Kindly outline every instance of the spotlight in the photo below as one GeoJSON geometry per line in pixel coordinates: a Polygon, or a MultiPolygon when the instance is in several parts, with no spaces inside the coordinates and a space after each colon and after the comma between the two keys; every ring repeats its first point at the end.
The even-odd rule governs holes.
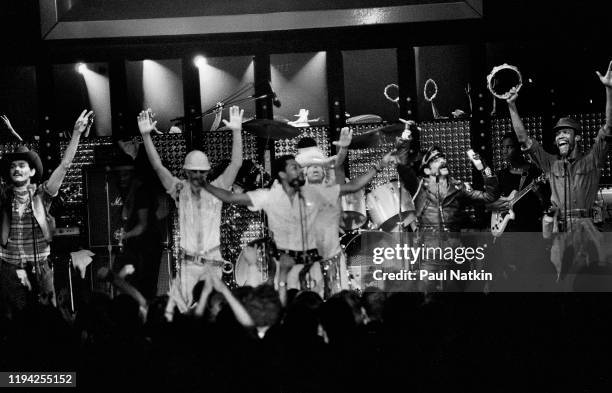
{"type": "Polygon", "coordinates": [[[83,74],[87,69],[87,68],[86,64],[82,63],[78,63],[76,67],[77,71],[81,74],[83,74]]]}
{"type": "Polygon", "coordinates": [[[199,55],[194,58],[194,63],[196,66],[196,67],[200,68],[206,65],[207,63],[205,56],[199,55]]]}

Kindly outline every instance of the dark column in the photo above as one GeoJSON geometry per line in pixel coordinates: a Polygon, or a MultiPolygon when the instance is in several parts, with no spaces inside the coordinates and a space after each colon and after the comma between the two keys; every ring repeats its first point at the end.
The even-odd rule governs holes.
{"type": "MultiPolygon", "coordinates": [[[[271,82],[270,58],[269,54],[259,54],[254,56],[254,94],[256,97],[264,95],[270,92],[270,88],[268,84],[271,82]]],[[[273,119],[273,110],[272,97],[268,97],[256,100],[255,106],[256,108],[256,117],[259,119],[273,119]]],[[[270,152],[269,163],[274,160],[274,141],[269,140],[266,145],[266,140],[262,138],[258,140],[258,151],[260,155],[260,162],[264,163],[266,169],[269,169],[265,155],[266,150],[270,152]]]]}
{"type": "Polygon", "coordinates": [[[110,93],[111,113],[112,135],[114,140],[119,140],[132,134],[127,130],[131,129],[128,123],[131,119],[135,128],[137,118],[129,119],[127,91],[127,80],[125,62],[122,58],[116,58],[109,61],[109,79],[110,93]]]}
{"type": "Polygon", "coordinates": [[[407,120],[411,119],[416,121],[418,117],[418,108],[417,101],[418,95],[416,73],[416,63],[414,46],[398,48],[397,52],[399,92],[400,118],[407,120]]]}
{"type": "Polygon", "coordinates": [[[60,162],[59,135],[60,131],[56,129],[57,124],[55,120],[55,105],[53,95],[53,77],[52,66],[48,62],[44,61],[36,64],[36,81],[38,96],[39,120],[39,130],[34,132],[33,139],[38,140],[40,145],[39,150],[39,154],[43,164],[43,170],[42,179],[47,179],[60,162]]]}
{"type": "MultiPolygon", "coordinates": [[[[344,79],[342,54],[340,50],[333,50],[327,52],[326,60],[328,97],[329,109],[329,133],[328,137],[330,141],[338,140],[341,128],[345,126],[345,102],[344,79]]],[[[331,145],[332,153],[337,153],[336,145],[331,145]]]]}
{"type": "Polygon", "coordinates": [[[182,57],[183,95],[184,99],[185,130],[184,131],[187,136],[187,150],[198,149],[202,149],[203,144],[202,123],[202,119],[198,116],[201,112],[200,84],[199,79],[199,73],[198,69],[193,62],[193,56],[182,57]]]}

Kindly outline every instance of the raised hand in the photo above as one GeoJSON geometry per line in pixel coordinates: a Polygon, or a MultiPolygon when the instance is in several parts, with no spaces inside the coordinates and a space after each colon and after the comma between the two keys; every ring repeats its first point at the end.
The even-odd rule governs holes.
{"type": "Polygon", "coordinates": [[[242,131],[242,125],[244,110],[242,110],[237,106],[232,106],[229,110],[230,121],[224,120],[223,119],[223,123],[228,127],[234,131],[242,131]]]}
{"type": "Polygon", "coordinates": [[[295,259],[286,254],[284,254],[280,256],[279,261],[279,270],[280,274],[284,274],[286,276],[291,269],[296,264],[295,259]]]}
{"type": "Polygon", "coordinates": [[[139,130],[142,135],[150,134],[153,131],[159,132],[156,127],[157,121],[152,121],[152,115],[150,107],[149,109],[140,112],[137,118],[139,130]]]}
{"type": "Polygon", "coordinates": [[[516,88],[517,87],[512,87],[509,92],[508,91],[509,96],[506,100],[509,105],[515,105],[518,97],[518,92],[516,88]]]}
{"type": "Polygon", "coordinates": [[[2,115],[1,114],[0,119],[4,124],[7,129],[20,141],[24,141],[23,140],[14,129],[11,124],[7,116],[6,115],[2,115]]]}
{"type": "Polygon", "coordinates": [[[412,140],[412,133],[411,129],[412,127],[416,127],[416,122],[412,120],[406,120],[399,118],[400,121],[405,124],[404,130],[401,136],[401,139],[406,140],[412,140]]]}
{"type": "Polygon", "coordinates": [[[131,264],[125,264],[121,269],[118,274],[119,278],[125,279],[125,277],[134,273],[135,271],[135,267],[131,264]]]}
{"type": "Polygon", "coordinates": [[[607,88],[612,88],[612,61],[611,61],[608,68],[606,73],[603,75],[598,71],[596,71],[596,73],[603,85],[607,88]]]}
{"type": "Polygon", "coordinates": [[[352,140],[353,131],[347,127],[343,127],[341,130],[340,134],[339,139],[338,141],[333,141],[332,143],[336,146],[341,147],[345,147],[349,146],[352,140]]]}
{"type": "Polygon", "coordinates": [[[11,129],[12,129],[12,126],[9,120],[6,115],[2,115],[1,114],[0,119],[4,124],[6,128],[11,129]]]}
{"type": "Polygon", "coordinates": [[[91,125],[90,121],[93,121],[94,113],[91,111],[83,110],[79,117],[75,123],[73,130],[74,133],[81,134],[85,133],[85,136],[87,136],[89,132],[91,125]]]}

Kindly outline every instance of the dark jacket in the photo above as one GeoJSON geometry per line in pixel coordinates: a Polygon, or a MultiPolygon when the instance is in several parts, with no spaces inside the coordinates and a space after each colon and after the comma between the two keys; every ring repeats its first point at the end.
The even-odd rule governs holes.
{"type": "Polygon", "coordinates": [[[491,203],[499,198],[500,194],[497,177],[493,176],[487,176],[482,172],[484,179],[484,191],[473,190],[460,181],[450,178],[448,180],[449,188],[446,195],[440,198],[443,200],[439,202],[435,191],[431,191],[428,184],[428,179],[417,176],[421,159],[418,155],[411,158],[407,156],[411,145],[410,141],[404,141],[398,148],[398,156],[403,157],[397,167],[399,177],[405,187],[413,196],[413,200],[419,225],[423,229],[428,227],[433,228],[440,228],[442,223],[446,230],[455,231],[474,226],[466,210],[466,206],[473,205],[491,203]]]}
{"type": "MultiPolygon", "coordinates": [[[[487,176],[483,174],[484,178],[484,191],[474,190],[468,187],[460,181],[450,178],[448,180],[449,188],[447,194],[441,197],[439,202],[437,193],[429,188],[428,178],[419,178],[419,185],[415,191],[413,199],[416,210],[416,214],[421,227],[439,227],[442,223],[446,230],[454,231],[473,226],[466,211],[466,206],[481,204],[490,203],[498,199],[500,194],[499,190],[497,177],[493,176],[487,176]]],[[[403,176],[407,178],[412,176],[403,176]]]]}

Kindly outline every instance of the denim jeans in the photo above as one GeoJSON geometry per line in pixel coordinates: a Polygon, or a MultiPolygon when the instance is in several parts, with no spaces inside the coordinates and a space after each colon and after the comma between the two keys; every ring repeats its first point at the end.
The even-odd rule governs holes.
{"type": "Polygon", "coordinates": [[[23,269],[32,288],[30,289],[24,284],[18,275],[18,271],[23,268],[16,265],[0,260],[0,312],[8,316],[12,316],[16,312],[21,311],[28,303],[38,301],[47,304],[56,304],[53,274],[53,270],[50,265],[48,257],[43,260],[38,262],[38,273],[34,268],[34,262],[27,262],[23,269]]]}

